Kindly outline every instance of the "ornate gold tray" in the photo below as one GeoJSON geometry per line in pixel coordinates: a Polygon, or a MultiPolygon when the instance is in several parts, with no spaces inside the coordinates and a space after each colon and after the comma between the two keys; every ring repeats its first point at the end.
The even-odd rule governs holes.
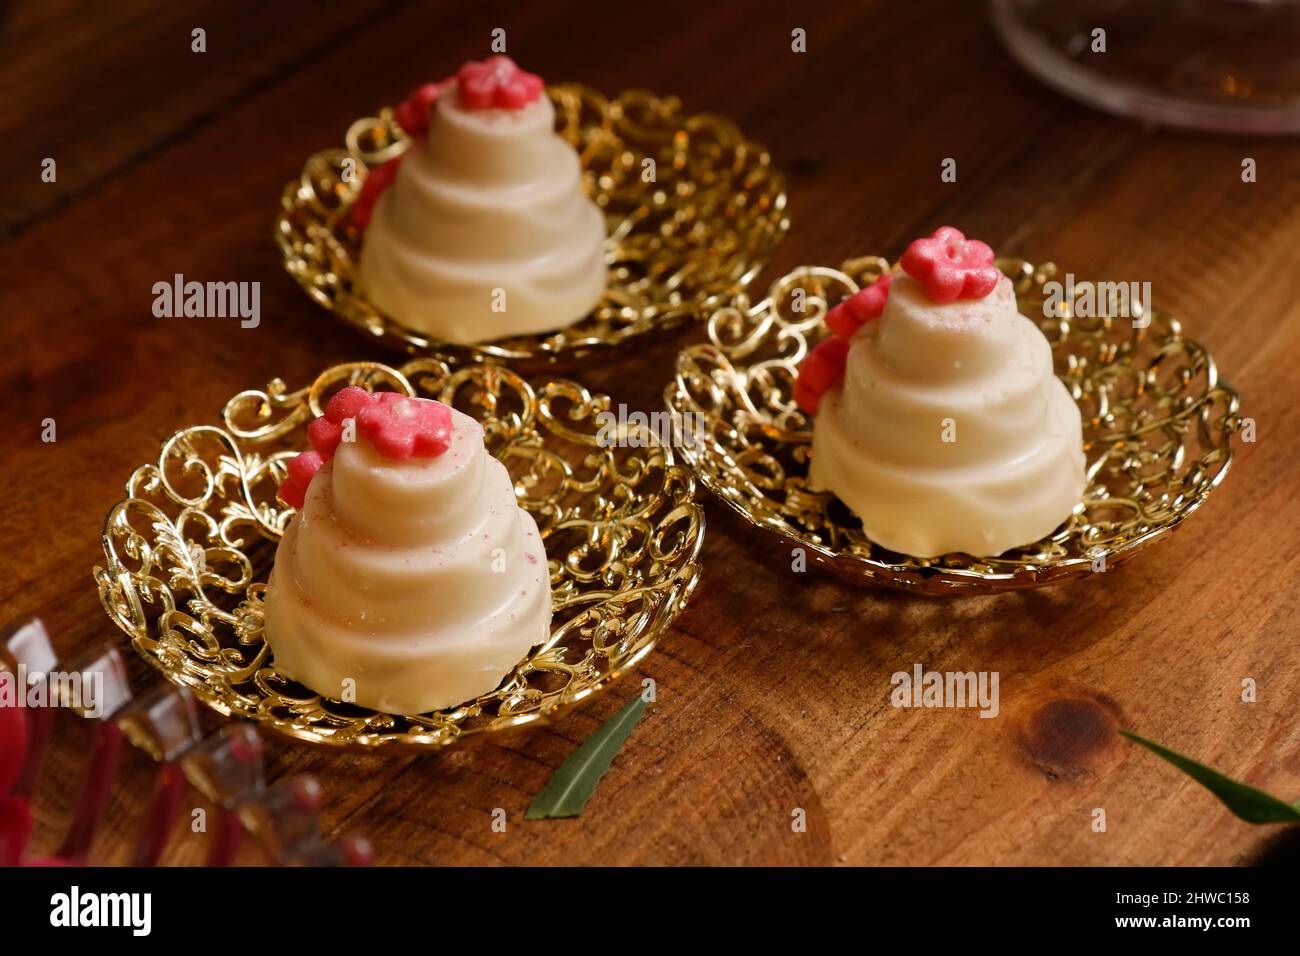
{"type": "Polygon", "coordinates": [[[648,332],[666,330],[709,313],[750,283],[787,231],[785,181],[762,146],[746,139],[731,121],[715,115],[684,116],[678,99],[632,90],[611,101],[592,89],[571,83],[547,88],[557,114],[557,132],[577,148],[584,168],[584,187],[607,216],[609,287],[593,313],[571,327],[552,334],[505,339],[476,346],[451,345],[427,337],[378,312],[358,286],[356,271],[361,235],[346,219],[367,169],[397,156],[408,143],[388,108],[353,123],[346,136],[346,148],[318,152],[307,161],[300,177],[286,185],[274,233],[287,271],[313,300],[374,338],[417,355],[432,354],[460,361],[573,361],[595,349],[611,348],[648,332]],[[655,160],[655,182],[643,182],[643,159],[655,160]],[[355,182],[344,182],[344,161],[357,163],[355,182]]]}
{"type": "Polygon", "coordinates": [[[1089,485],[1072,518],[1047,539],[992,559],[954,553],[929,561],[887,551],[866,538],[858,521],[835,496],[806,487],[812,424],[791,398],[795,370],[810,346],[827,334],[823,319],[827,309],[891,267],[882,258],[868,257],[846,263],[842,271],[821,267],[800,268],[773,283],[768,298],[752,305],[746,296],[714,313],[707,323],[708,342],[683,349],[665,397],[671,411],[699,414],[697,442],[680,450],[706,486],[749,522],[778,534],[813,561],[847,576],[937,595],[960,590],[997,591],[1037,587],[1112,568],[1169,532],[1195,510],[1225,477],[1232,459],[1230,436],[1241,427],[1238,393],[1221,380],[1209,352],[1183,335],[1180,323],[1165,313],[1152,309],[1148,327],[1135,328],[1131,319],[1079,318],[1067,302],[1060,317],[1044,318],[1044,284],[1057,274],[1054,264],[1035,266],[1021,260],[998,260],[999,267],[1014,280],[1021,311],[1038,321],[1053,347],[1057,371],[1082,410],[1089,485]],[[794,308],[802,294],[804,311],[794,308]]]}
{"type": "Polygon", "coordinates": [[[674,461],[672,450],[645,438],[610,443],[595,417],[610,401],[565,380],[527,380],[500,366],[480,365],[453,371],[439,360],[422,358],[396,369],[370,361],[339,365],[325,371],[307,388],[290,392],[282,380],[235,396],[223,409],[222,424],[183,428],[164,442],[157,462],[140,465],[127,482],[126,495],[107,515],[102,536],[107,565],[94,571],[104,609],[146,660],[222,714],[244,717],[298,741],[358,748],[440,748],[471,738],[543,722],[599,692],[645,657],[686,602],[697,581],[705,519],[690,472],[674,461]],[[552,634],[492,694],[440,712],[394,716],[323,698],[279,675],[262,633],[263,595],[276,544],[292,513],[275,499],[287,459],[306,447],[305,429],[334,391],[350,383],[438,398],[483,422],[489,451],[507,465],[521,504],[537,519],[549,560],[554,599],[552,634]]]}

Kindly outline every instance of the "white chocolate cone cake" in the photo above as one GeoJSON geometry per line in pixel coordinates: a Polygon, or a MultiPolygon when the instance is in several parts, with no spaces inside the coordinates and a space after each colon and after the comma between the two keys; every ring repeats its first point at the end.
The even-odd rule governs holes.
{"type": "Polygon", "coordinates": [[[507,57],[494,57],[484,63],[467,63],[453,80],[421,88],[396,114],[412,138],[408,149],[392,167],[381,167],[358,201],[364,233],[359,272],[366,295],[381,311],[411,328],[447,342],[466,344],[557,330],[585,317],[601,299],[606,283],[604,216],[582,190],[580,161],[574,149],[554,132],[555,113],[539,78],[519,70],[507,57]]]}
{"type": "Polygon", "coordinates": [[[827,318],[834,335],[819,345],[801,367],[797,398],[815,415],[809,485],[833,492],[861,519],[866,536],[885,548],[918,557],[934,557],[954,551],[989,557],[1046,537],[1071,515],[1086,485],[1080,411],[1055,373],[1050,346],[1036,325],[1018,312],[1011,282],[994,268],[992,251],[947,227],[912,245],[901,261],[907,274],[888,278],[838,306],[827,318]]]}
{"type": "Polygon", "coordinates": [[[373,397],[353,386],[337,394],[309,432],[315,450],[295,458],[280,496],[298,509],[279,545],[265,600],[265,629],[277,670],[322,695],[390,713],[422,713],[458,705],[493,691],[529,651],[550,635],[551,597],[546,555],[534,518],[518,506],[506,468],[486,452],[479,423],[440,403],[385,393],[373,397]]]}

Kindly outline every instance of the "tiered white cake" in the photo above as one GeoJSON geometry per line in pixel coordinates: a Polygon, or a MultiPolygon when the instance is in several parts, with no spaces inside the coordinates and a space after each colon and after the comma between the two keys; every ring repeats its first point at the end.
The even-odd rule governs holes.
{"type": "Polygon", "coordinates": [[[554,132],[554,108],[545,94],[519,109],[468,109],[455,82],[450,82],[436,101],[426,137],[414,139],[398,170],[395,181],[379,198],[361,248],[360,275],[367,295],[379,309],[408,326],[442,340],[462,344],[557,330],[586,316],[599,301],[606,285],[605,226],[601,213],[582,191],[580,162],[574,149],[554,132]]]}
{"type": "Polygon", "coordinates": [[[814,426],[810,478],[812,486],[833,491],[861,518],[867,536],[888,549],[925,558],[958,551],[987,556],[1033,542],[1050,533],[1070,515],[1085,487],[1080,411],[1061,381],[1054,376],[1050,345],[1036,326],[1017,311],[1011,281],[1003,277],[985,298],[937,304],[914,278],[895,276],[880,320],[863,325],[852,338],[842,380],[823,395],[814,426]]]}
{"type": "Polygon", "coordinates": [[[449,448],[437,457],[394,460],[379,453],[363,434],[342,443],[310,481],[304,503],[280,542],[266,597],[266,631],[279,671],[321,694],[387,712],[420,713],[456,705],[492,691],[533,646],[549,637],[551,598],[546,554],[534,518],[516,504],[513,486],[504,466],[486,453],[480,424],[452,409],[453,434],[449,448]]]}

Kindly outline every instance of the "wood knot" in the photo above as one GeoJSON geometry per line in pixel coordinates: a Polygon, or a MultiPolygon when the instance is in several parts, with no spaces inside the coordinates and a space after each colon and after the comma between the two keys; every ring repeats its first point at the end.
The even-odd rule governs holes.
{"type": "Polygon", "coordinates": [[[1087,774],[1094,771],[1105,753],[1113,747],[1118,738],[1116,731],[1123,723],[1118,706],[1109,698],[1086,691],[1051,698],[1031,708],[1025,717],[1017,722],[1017,744],[1030,761],[1051,779],[1087,774]]]}

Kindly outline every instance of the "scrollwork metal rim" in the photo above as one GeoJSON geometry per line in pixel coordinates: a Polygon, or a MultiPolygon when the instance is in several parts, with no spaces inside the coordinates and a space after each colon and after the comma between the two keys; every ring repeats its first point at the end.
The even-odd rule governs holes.
{"type": "Polygon", "coordinates": [[[1073,517],[1049,538],[995,559],[953,554],[929,561],[884,552],[835,515],[832,496],[805,487],[809,423],[789,396],[795,370],[813,341],[825,334],[826,308],[892,266],[882,257],[862,257],[836,269],[803,266],[773,282],[767,298],[752,304],[743,296],[709,318],[709,342],[681,350],[674,380],[664,391],[669,410],[705,416],[704,441],[682,448],[683,458],[707,488],[743,519],[806,551],[812,561],[852,580],[874,582],[919,593],[992,592],[1035,588],[1109,570],[1170,533],[1198,509],[1226,476],[1232,462],[1231,437],[1241,426],[1239,395],[1222,379],[1208,350],[1182,334],[1180,322],[1154,309],[1148,326],[1126,330],[1114,320],[1077,315],[1069,302],[1060,315],[1046,316],[1043,286],[1057,273],[1053,263],[1037,266],[1018,258],[998,261],[1013,280],[1022,311],[1039,320],[1053,347],[1060,375],[1083,410],[1090,485],[1073,517]],[[793,289],[810,286],[805,312],[787,315],[783,305],[793,289]],[[1168,387],[1158,383],[1161,371],[1176,360],[1182,361],[1168,387]],[[1127,520],[1103,519],[1113,508],[1132,512],[1127,520]],[[1165,440],[1153,449],[1152,436],[1165,440]]]}
{"type": "Polygon", "coordinates": [[[374,340],[414,355],[430,355],[455,361],[572,364],[594,351],[617,347],[639,336],[662,332],[703,316],[749,285],[789,229],[784,175],[774,167],[765,148],[747,138],[726,118],[705,114],[684,116],[678,99],[633,89],[612,100],[580,84],[563,84],[547,88],[557,111],[557,131],[578,149],[588,189],[609,220],[610,289],[590,317],[558,332],[466,346],[436,341],[379,312],[356,285],[355,252],[360,237],[345,219],[361,181],[345,182],[340,169],[346,160],[363,172],[402,153],[407,142],[389,107],[351,124],[343,147],[321,151],[308,159],[300,176],[285,186],[274,233],[284,267],[311,299],[374,340]],[[640,162],[655,158],[657,178],[646,184],[640,162]],[[708,241],[699,241],[700,226],[707,226],[708,241]]]}
{"type": "Polygon", "coordinates": [[[396,368],[369,361],[327,368],[309,387],[292,391],[277,379],[264,390],[240,392],[225,405],[222,426],[202,425],[180,430],[163,442],[158,460],[132,472],[125,497],[106,515],[102,536],[106,565],[93,569],[104,609],[146,661],[221,714],[249,719],[277,734],[311,744],[372,752],[438,749],[547,723],[600,692],[643,660],[687,602],[698,581],[705,520],[692,477],[667,446],[605,447],[589,429],[609,400],[563,379],[525,379],[514,371],[489,364],[457,370],[437,359],[419,359],[396,368]],[[305,427],[334,389],[350,382],[458,401],[483,421],[490,449],[512,469],[521,504],[534,513],[547,544],[556,615],[550,640],[534,649],[494,693],[432,715],[387,715],[320,697],[278,676],[260,630],[263,587],[258,570],[292,513],[273,498],[286,461],[302,444],[305,427]]]}

